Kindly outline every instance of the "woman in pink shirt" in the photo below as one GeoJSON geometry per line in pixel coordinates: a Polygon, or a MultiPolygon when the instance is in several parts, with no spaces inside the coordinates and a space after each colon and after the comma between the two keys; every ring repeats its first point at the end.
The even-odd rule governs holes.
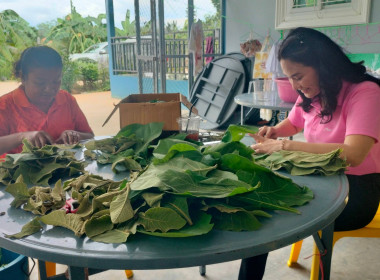
{"type": "MultiPolygon", "coordinates": [[[[335,221],[334,230],[339,231],[355,230],[366,226],[375,216],[380,201],[380,116],[379,112],[380,104],[380,80],[366,73],[366,69],[361,62],[355,64],[349,60],[339,45],[322,33],[312,29],[300,27],[291,31],[281,45],[279,50],[278,57],[283,71],[299,95],[295,105],[285,120],[273,127],[263,126],[256,135],[252,135],[256,142],[252,147],[257,153],[272,153],[279,150],[300,151],[315,153],[326,153],[339,148],[343,150],[341,156],[350,166],[346,172],[349,183],[349,198],[345,209],[335,221]],[[292,141],[286,139],[278,140],[279,137],[289,137],[303,130],[306,142],[292,141]]],[[[242,260],[239,276],[239,280],[248,279],[262,279],[268,254],[266,254],[242,260]]]]}

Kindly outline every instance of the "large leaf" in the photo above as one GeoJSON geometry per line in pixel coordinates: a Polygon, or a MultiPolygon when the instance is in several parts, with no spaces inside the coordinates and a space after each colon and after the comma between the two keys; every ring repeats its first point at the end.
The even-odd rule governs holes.
{"type": "Polygon", "coordinates": [[[18,208],[29,200],[30,195],[26,184],[24,183],[22,174],[17,179],[15,183],[13,184],[8,185],[5,189],[5,191],[11,194],[14,198],[15,199],[11,202],[11,206],[14,207],[18,208]]]}
{"type": "Polygon", "coordinates": [[[235,213],[226,213],[220,212],[217,214],[214,213],[213,217],[213,221],[216,229],[224,230],[237,231],[244,231],[249,230],[247,231],[258,230],[261,226],[261,224],[254,214],[254,211],[239,211],[235,213]]]}
{"type": "Polygon", "coordinates": [[[299,213],[299,211],[290,207],[294,205],[301,205],[311,200],[313,197],[311,190],[306,187],[301,187],[294,183],[288,178],[280,175],[266,168],[262,167],[243,157],[233,154],[229,154],[222,157],[222,167],[232,170],[236,172],[242,170],[254,174],[254,180],[252,183],[260,184],[260,188],[243,196],[239,196],[231,198],[231,202],[235,200],[236,204],[244,202],[249,204],[256,209],[264,208],[271,209],[277,209],[299,213]]]}
{"type": "Polygon", "coordinates": [[[150,235],[164,237],[188,237],[201,235],[206,234],[212,230],[213,226],[211,222],[211,220],[212,216],[202,212],[200,212],[198,217],[194,218],[194,222],[193,225],[187,225],[184,227],[178,230],[165,232],[152,232],[144,230],[138,230],[139,232],[150,235]]]}
{"type": "Polygon", "coordinates": [[[222,198],[234,195],[238,193],[243,193],[248,192],[254,190],[251,186],[243,182],[239,181],[232,180],[228,178],[218,178],[206,179],[201,181],[197,181],[195,177],[190,173],[182,172],[174,170],[168,170],[158,176],[161,182],[170,190],[174,193],[179,194],[186,194],[198,197],[222,198]]]}
{"type": "Polygon", "coordinates": [[[157,165],[152,164],[135,180],[131,184],[131,190],[143,190],[154,187],[159,187],[163,190],[168,189],[165,185],[161,183],[159,175],[170,169],[180,171],[184,171],[188,170],[195,171],[202,173],[206,173],[215,168],[216,167],[210,167],[200,162],[193,161],[189,159],[183,158],[174,158],[169,161],[163,164],[157,165]]]}
{"type": "Polygon", "coordinates": [[[188,203],[187,202],[187,198],[185,197],[174,195],[166,195],[164,202],[163,207],[171,208],[175,211],[185,219],[189,225],[192,225],[193,223],[190,216],[189,211],[188,203]]]}
{"type": "Polygon", "coordinates": [[[166,232],[170,230],[177,230],[183,227],[187,222],[175,211],[169,208],[161,207],[154,207],[156,208],[151,208],[144,213],[140,213],[139,216],[138,223],[144,227],[146,231],[154,232],[154,231],[158,230],[162,232],[166,232]]]}
{"type": "Polygon", "coordinates": [[[90,238],[92,238],[97,235],[101,234],[112,229],[114,225],[113,224],[109,215],[104,215],[100,217],[95,217],[88,220],[85,224],[85,231],[86,235],[90,238]]]}
{"type": "Polygon", "coordinates": [[[9,235],[4,235],[8,238],[14,238],[19,239],[33,234],[40,231],[42,228],[42,227],[39,221],[39,217],[35,217],[33,220],[23,226],[21,232],[15,234],[9,235]]]}
{"type": "Polygon", "coordinates": [[[109,243],[125,243],[130,235],[132,233],[122,231],[118,229],[113,229],[101,234],[91,237],[91,240],[98,242],[109,243]]]}
{"type": "Polygon", "coordinates": [[[221,142],[212,146],[207,146],[203,153],[205,155],[209,155],[207,154],[216,155],[214,154],[218,153],[221,155],[230,154],[238,154],[251,160],[252,158],[252,154],[254,151],[249,147],[240,142],[229,142],[227,143],[221,142]]]}
{"type": "Polygon", "coordinates": [[[80,236],[83,234],[82,230],[84,223],[82,219],[77,215],[73,214],[66,214],[64,210],[56,210],[40,218],[40,221],[48,225],[59,226],[69,229],[73,231],[75,235],[80,236]]]}
{"type": "Polygon", "coordinates": [[[128,196],[130,188],[128,185],[124,190],[124,191],[114,198],[110,205],[110,209],[111,219],[114,224],[119,223],[121,223],[127,221],[132,218],[133,218],[134,214],[134,212],[129,199],[128,196]]]}
{"type": "Polygon", "coordinates": [[[222,139],[222,142],[232,142],[239,141],[244,137],[246,133],[249,133],[254,134],[258,132],[258,128],[257,127],[242,125],[229,125],[222,139]]]}

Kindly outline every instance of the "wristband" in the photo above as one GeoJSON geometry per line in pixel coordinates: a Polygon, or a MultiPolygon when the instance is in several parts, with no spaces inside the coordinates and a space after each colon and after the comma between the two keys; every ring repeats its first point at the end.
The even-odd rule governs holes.
{"type": "Polygon", "coordinates": [[[284,139],[281,140],[281,150],[286,150],[284,149],[285,143],[286,140],[288,140],[284,138],[284,139]]]}

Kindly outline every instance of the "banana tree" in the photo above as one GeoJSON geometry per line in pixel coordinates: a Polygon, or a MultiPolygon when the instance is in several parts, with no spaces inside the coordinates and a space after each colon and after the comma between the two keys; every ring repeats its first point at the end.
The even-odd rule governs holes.
{"type": "Polygon", "coordinates": [[[0,13],[0,77],[10,78],[12,75],[12,66],[22,50],[37,43],[37,30],[29,26],[30,25],[13,10],[5,10],[0,13]]]}
{"type": "Polygon", "coordinates": [[[73,10],[71,14],[67,15],[64,19],[58,18],[56,26],[52,28],[46,40],[52,40],[55,44],[59,45],[65,49],[61,52],[72,53],[80,53],[93,44],[106,41],[107,37],[106,28],[102,21],[106,18],[105,14],[100,14],[96,17],[89,17],[83,18],[80,14],[73,10]]]}

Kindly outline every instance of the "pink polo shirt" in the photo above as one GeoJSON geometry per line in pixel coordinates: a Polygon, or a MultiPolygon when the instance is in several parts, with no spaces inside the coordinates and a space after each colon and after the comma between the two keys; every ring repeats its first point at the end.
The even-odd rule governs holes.
{"type": "MultiPolygon", "coordinates": [[[[313,102],[311,110],[307,113],[303,111],[302,107],[294,106],[289,114],[288,118],[293,125],[304,129],[304,136],[307,142],[316,143],[343,143],[347,135],[364,135],[369,136],[375,139],[375,143],[365,160],[358,167],[349,167],[345,174],[361,175],[373,173],[380,173],[380,145],[379,141],[380,137],[380,87],[372,82],[366,81],[358,84],[353,84],[348,82],[344,82],[338,97],[338,104],[331,121],[325,124],[320,124],[321,118],[317,116],[322,108],[317,97],[313,102]]],[[[296,102],[296,105],[303,100],[299,97],[296,102]]]]}

